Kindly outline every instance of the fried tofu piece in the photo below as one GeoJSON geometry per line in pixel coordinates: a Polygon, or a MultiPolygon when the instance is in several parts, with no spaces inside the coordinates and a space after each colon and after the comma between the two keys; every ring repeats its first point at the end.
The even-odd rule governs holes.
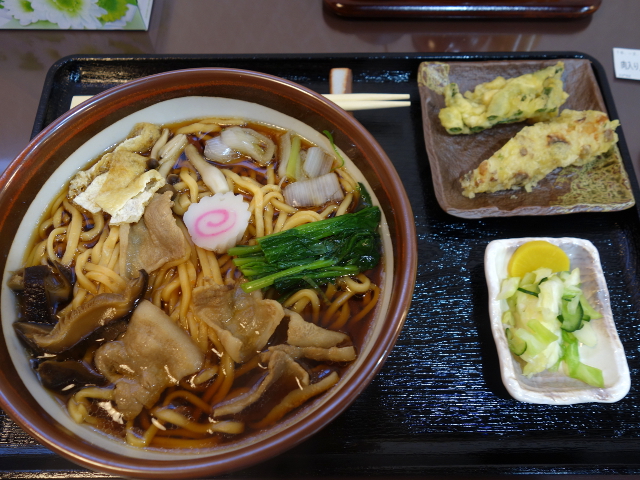
{"type": "Polygon", "coordinates": [[[478,168],[464,175],[461,180],[463,196],[472,198],[478,193],[499,191],[524,187],[528,193],[541,180],[558,167],[566,167],[570,165],[584,165],[610,150],[618,140],[615,130],[619,125],[618,120],[610,121],[605,113],[591,110],[587,111],[564,110],[558,117],[546,122],[542,122],[524,128],[488,159],[484,160],[478,168]]]}
{"type": "Polygon", "coordinates": [[[448,83],[443,91],[446,107],[440,110],[439,115],[440,121],[449,134],[472,134],[492,127],[497,124],[512,123],[528,120],[532,122],[546,121],[558,115],[559,108],[569,96],[563,89],[562,75],[564,71],[564,63],[559,61],[556,65],[547,67],[536,72],[509,79],[500,76],[489,82],[477,85],[473,92],[467,91],[462,96],[456,83],[448,83]]]}

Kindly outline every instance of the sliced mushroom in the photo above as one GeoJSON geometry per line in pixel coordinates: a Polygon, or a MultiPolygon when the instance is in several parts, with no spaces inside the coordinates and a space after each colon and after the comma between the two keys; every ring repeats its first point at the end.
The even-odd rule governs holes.
{"type": "Polygon", "coordinates": [[[148,279],[147,271],[141,270],[140,276],[130,281],[123,294],[107,293],[97,295],[67,315],[60,318],[57,324],[46,333],[42,329],[34,329],[32,322],[14,322],[14,329],[26,343],[37,351],[56,354],[69,349],[90,335],[95,331],[114,321],[130,315],[137,305],[146,290],[148,279]]]}
{"type": "Polygon", "coordinates": [[[59,392],[71,393],[80,388],[90,385],[102,386],[107,382],[105,378],[97,372],[92,369],[85,363],[73,360],[58,361],[54,360],[46,360],[40,364],[36,370],[43,386],[52,390],[59,392]]]}
{"type": "Polygon", "coordinates": [[[50,324],[56,321],[55,315],[60,305],[68,302],[72,295],[75,278],[73,271],[57,262],[51,262],[47,265],[39,265],[25,268],[13,274],[8,284],[13,290],[21,293],[21,302],[24,321],[50,324]]]}

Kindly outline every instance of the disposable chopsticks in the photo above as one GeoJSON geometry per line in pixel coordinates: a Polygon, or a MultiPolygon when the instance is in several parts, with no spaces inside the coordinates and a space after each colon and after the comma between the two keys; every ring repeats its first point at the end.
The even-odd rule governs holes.
{"type": "Polygon", "coordinates": [[[393,94],[353,93],[345,93],[343,94],[327,94],[323,96],[340,106],[342,108],[349,111],[375,109],[406,107],[410,106],[411,102],[409,100],[410,94],[393,94]]]}
{"type": "MultiPolygon", "coordinates": [[[[335,103],[345,110],[349,111],[373,109],[393,108],[410,106],[410,94],[381,94],[359,93],[349,93],[345,94],[327,94],[323,96],[335,103]]],[[[84,96],[73,96],[70,108],[74,107],[92,97],[89,95],[84,96]]]]}

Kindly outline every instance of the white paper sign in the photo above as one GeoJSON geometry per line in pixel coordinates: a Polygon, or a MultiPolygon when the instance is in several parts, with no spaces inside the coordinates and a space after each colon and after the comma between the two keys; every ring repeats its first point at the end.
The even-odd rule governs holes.
{"type": "Polygon", "coordinates": [[[614,48],[613,51],[615,76],[618,78],[640,80],[640,50],[634,49],[614,48]]]}

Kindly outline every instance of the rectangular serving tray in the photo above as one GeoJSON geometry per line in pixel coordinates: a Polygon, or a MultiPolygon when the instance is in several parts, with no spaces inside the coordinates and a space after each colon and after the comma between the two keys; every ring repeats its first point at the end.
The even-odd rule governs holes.
{"type": "MultiPolygon", "coordinates": [[[[620,212],[572,214],[554,217],[462,219],[444,213],[436,200],[424,142],[417,79],[418,65],[424,61],[465,61],[574,58],[590,60],[611,117],[617,117],[603,69],[594,59],[577,52],[528,53],[347,55],[139,56],[75,56],[62,59],[52,67],[47,77],[33,130],[34,135],[67,110],[74,95],[92,95],[132,79],[176,69],[207,67],[242,68],[280,76],[327,94],[330,68],[349,67],[353,70],[354,92],[411,93],[411,107],[354,112],[354,116],[376,137],[393,162],[411,199],[418,234],[419,268],[412,306],[397,344],[382,369],[354,404],[330,425],[294,449],[264,463],[224,478],[287,478],[376,477],[397,478],[441,474],[454,475],[540,473],[611,474],[640,473],[640,358],[640,287],[639,283],[640,219],[637,206],[620,212]],[[497,352],[491,335],[483,258],[487,243],[496,239],[530,236],[587,238],[598,248],[611,298],[612,310],[631,372],[631,392],[620,402],[609,404],[588,403],[570,406],[531,405],[514,400],[502,385],[497,352]]],[[[0,474],[32,478],[104,476],[88,472],[41,447],[2,413],[0,445],[0,474]]],[[[621,154],[628,173],[633,170],[621,127],[619,131],[621,154]]],[[[634,195],[639,198],[636,176],[630,175],[634,195]]]]}

